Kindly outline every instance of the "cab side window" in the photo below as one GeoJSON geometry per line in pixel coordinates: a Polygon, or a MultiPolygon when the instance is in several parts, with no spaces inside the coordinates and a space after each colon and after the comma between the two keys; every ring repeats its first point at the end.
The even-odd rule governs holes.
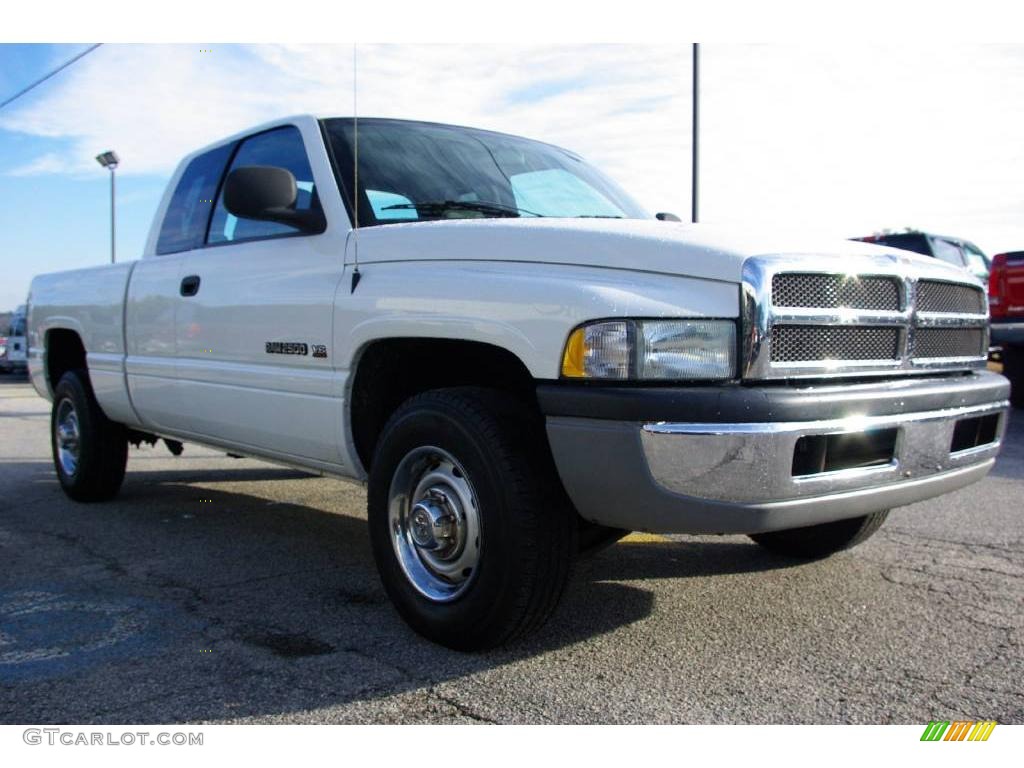
{"type": "MultiPolygon", "coordinates": [[[[298,190],[295,206],[295,210],[320,210],[320,204],[315,187],[311,169],[299,130],[293,126],[285,126],[250,137],[244,140],[231,163],[229,171],[245,166],[276,166],[289,170],[295,177],[298,190]]],[[[290,225],[276,222],[241,219],[228,212],[223,203],[223,189],[217,200],[210,226],[207,242],[213,244],[272,238],[302,233],[299,229],[290,225]]]]}
{"type": "Polygon", "coordinates": [[[933,243],[934,253],[935,257],[961,268],[965,266],[963,255],[958,245],[950,241],[939,238],[934,238],[933,243]]]}
{"type": "Polygon", "coordinates": [[[212,199],[216,195],[221,176],[234,148],[235,144],[228,144],[214,149],[195,157],[187,166],[173,194],[162,223],[156,249],[158,256],[202,247],[212,206],[212,199]]]}

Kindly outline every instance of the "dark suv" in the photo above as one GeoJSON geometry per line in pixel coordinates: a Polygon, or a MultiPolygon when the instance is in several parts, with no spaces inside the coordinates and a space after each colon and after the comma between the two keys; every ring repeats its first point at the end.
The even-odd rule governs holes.
{"type": "Polygon", "coordinates": [[[961,238],[937,235],[918,231],[908,231],[896,233],[886,233],[862,237],[852,239],[879,244],[910,251],[937,258],[967,270],[983,281],[987,282],[991,264],[990,258],[974,244],[961,238]]]}

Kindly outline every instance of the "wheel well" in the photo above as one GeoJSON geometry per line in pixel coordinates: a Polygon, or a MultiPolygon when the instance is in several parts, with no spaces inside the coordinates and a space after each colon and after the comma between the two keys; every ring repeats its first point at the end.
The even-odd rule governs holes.
{"type": "Polygon", "coordinates": [[[520,359],[505,349],[485,343],[442,339],[401,338],[376,341],[365,348],[358,360],[349,402],[353,438],[357,454],[364,468],[369,470],[378,438],[390,415],[405,401],[416,394],[433,389],[456,386],[483,386],[511,392],[533,408],[537,407],[534,379],[520,359]]]}
{"type": "Polygon", "coordinates": [[[45,345],[46,355],[46,372],[51,390],[55,389],[61,378],[67,371],[77,369],[87,369],[86,354],[83,343],[77,332],[66,329],[54,329],[47,332],[45,345]]]}

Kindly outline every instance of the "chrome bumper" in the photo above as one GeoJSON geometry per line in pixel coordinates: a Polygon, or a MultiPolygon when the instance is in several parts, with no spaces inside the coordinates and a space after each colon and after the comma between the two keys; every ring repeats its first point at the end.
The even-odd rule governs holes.
{"type": "Polygon", "coordinates": [[[704,423],[635,423],[550,415],[547,421],[549,441],[564,486],[583,518],[608,526],[665,533],[752,533],[813,525],[910,504],[950,492],[980,480],[993,466],[1006,426],[1008,402],[1000,401],[921,412],[811,421],[710,424],[704,423]],[[892,429],[891,457],[870,466],[795,475],[794,453],[801,438],[825,435],[867,435],[892,429]],[[955,450],[964,440],[953,437],[958,423],[990,416],[983,444],[955,450]]]}
{"type": "Polygon", "coordinates": [[[783,423],[689,424],[656,423],[642,426],[641,442],[653,480],[665,489],[675,493],[731,502],[762,502],[783,501],[830,494],[922,478],[983,463],[997,455],[1005,429],[1007,402],[895,416],[851,417],[839,420],[783,423]],[[884,430],[895,430],[895,446],[889,461],[871,466],[793,475],[794,455],[798,441],[805,437],[840,435],[852,436],[869,435],[884,430]],[[963,419],[993,416],[998,418],[992,441],[960,450],[951,450],[955,425],[963,419]]]}

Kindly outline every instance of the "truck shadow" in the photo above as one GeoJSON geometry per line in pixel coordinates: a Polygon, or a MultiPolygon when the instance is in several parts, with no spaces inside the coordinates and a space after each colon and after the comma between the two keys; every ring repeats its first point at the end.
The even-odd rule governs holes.
{"type": "Polygon", "coordinates": [[[387,600],[372,563],[360,489],[334,481],[308,483],[303,472],[263,467],[197,471],[131,471],[118,500],[100,505],[75,505],[61,495],[48,463],[28,467],[39,499],[32,502],[34,510],[4,519],[2,527],[32,543],[31,551],[16,552],[0,595],[0,629],[4,629],[3,595],[58,593],[66,604],[82,598],[129,612],[136,635],[124,641],[124,655],[88,656],[96,642],[83,640],[81,626],[68,638],[31,634],[23,642],[63,648],[60,666],[20,663],[34,653],[8,629],[15,655],[0,653],[0,722],[177,722],[259,717],[348,705],[325,718],[342,721],[380,698],[407,695],[431,698],[442,683],[522,661],[623,629],[651,615],[654,595],[642,585],[648,579],[709,577],[792,565],[737,541],[622,543],[581,562],[555,617],[538,633],[510,647],[479,654],[456,653],[424,641],[405,626],[387,600]],[[296,500],[282,503],[232,484],[275,481],[277,499],[294,489],[296,500]]]}
{"type": "Polygon", "coordinates": [[[1008,417],[1008,422],[1000,453],[991,474],[996,476],[1016,479],[1024,477],[1024,408],[1011,408],[1008,417]]]}

